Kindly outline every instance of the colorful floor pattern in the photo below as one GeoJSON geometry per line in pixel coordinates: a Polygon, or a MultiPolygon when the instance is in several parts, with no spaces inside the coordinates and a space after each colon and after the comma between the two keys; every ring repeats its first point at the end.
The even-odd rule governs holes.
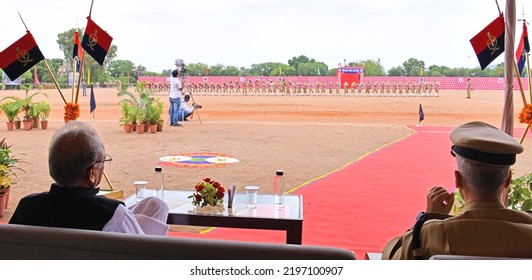
{"type": "Polygon", "coordinates": [[[239,162],[239,160],[228,155],[218,153],[203,152],[199,153],[189,153],[178,155],[169,156],[161,157],[158,163],[164,166],[169,166],[185,168],[198,168],[221,167],[233,163],[239,162]]]}

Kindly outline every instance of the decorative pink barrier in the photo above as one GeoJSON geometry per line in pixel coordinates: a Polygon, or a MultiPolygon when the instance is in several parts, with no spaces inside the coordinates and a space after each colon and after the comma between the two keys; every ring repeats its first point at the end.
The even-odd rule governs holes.
{"type": "MultiPolygon", "coordinates": [[[[337,82],[337,76],[283,76],[279,77],[267,76],[262,77],[258,76],[191,76],[187,78],[190,83],[202,83],[206,81],[209,83],[229,83],[230,80],[234,83],[238,81],[258,80],[272,81],[276,82],[281,78],[290,82],[308,83],[325,82],[327,86],[332,82],[337,82]]],[[[397,82],[407,83],[412,82],[418,83],[422,81],[426,83],[440,82],[440,90],[466,90],[467,77],[391,77],[385,76],[381,77],[369,76],[362,77],[362,83],[388,82],[392,83],[397,82]]],[[[471,77],[472,85],[474,90],[504,90],[504,77],[471,77]]],[[[152,76],[142,76],[138,78],[140,82],[145,81],[149,83],[167,83],[170,77],[152,76]]],[[[524,90],[528,91],[529,86],[527,78],[521,78],[524,90]]],[[[514,90],[519,90],[517,79],[514,77],[514,90]]]]}

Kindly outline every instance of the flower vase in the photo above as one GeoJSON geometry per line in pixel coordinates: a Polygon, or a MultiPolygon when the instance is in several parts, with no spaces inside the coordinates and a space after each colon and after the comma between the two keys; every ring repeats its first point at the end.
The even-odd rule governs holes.
{"type": "Polygon", "coordinates": [[[225,210],[223,205],[211,206],[213,205],[199,206],[199,205],[194,209],[194,213],[198,214],[211,215],[221,215],[224,213],[224,209],[225,210]]]}

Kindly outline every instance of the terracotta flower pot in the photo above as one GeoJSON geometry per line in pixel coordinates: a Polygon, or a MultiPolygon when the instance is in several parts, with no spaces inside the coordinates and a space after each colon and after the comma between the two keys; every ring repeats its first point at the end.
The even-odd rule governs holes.
{"type": "Polygon", "coordinates": [[[41,127],[44,131],[45,128],[46,130],[48,126],[48,121],[46,120],[42,120],[41,123],[41,127]]]}
{"type": "Polygon", "coordinates": [[[22,123],[19,119],[18,121],[14,121],[15,127],[15,129],[20,129],[21,127],[21,123],[22,123]]]}
{"type": "Polygon", "coordinates": [[[2,218],[6,209],[7,209],[9,201],[9,195],[10,189],[9,187],[6,189],[0,189],[0,218],[2,218]]]}
{"type": "Polygon", "coordinates": [[[0,218],[2,218],[4,214],[5,210],[7,206],[6,199],[7,194],[3,193],[0,193],[0,218]]]}
{"type": "Polygon", "coordinates": [[[14,122],[6,122],[8,132],[9,131],[10,131],[14,129],[14,124],[15,126],[14,122]]]}
{"type": "Polygon", "coordinates": [[[143,134],[144,132],[144,128],[145,124],[143,123],[139,124],[137,124],[137,130],[138,134],[143,134]]]}
{"type": "Polygon", "coordinates": [[[2,190],[1,193],[5,193],[6,197],[5,201],[5,205],[4,209],[7,209],[8,207],[8,205],[10,197],[10,192],[11,188],[9,187],[7,188],[2,190]]]}
{"type": "Polygon", "coordinates": [[[125,124],[124,125],[124,129],[126,133],[131,133],[133,128],[133,124],[129,123],[125,124]]]}
{"type": "Polygon", "coordinates": [[[157,125],[157,132],[162,132],[163,130],[164,121],[159,121],[157,125]]]}
{"type": "Polygon", "coordinates": [[[137,131],[137,123],[132,123],[132,131],[137,131]]]}
{"type": "Polygon", "coordinates": [[[157,132],[157,124],[150,124],[149,127],[151,133],[154,134],[157,132]]]}
{"type": "Polygon", "coordinates": [[[32,128],[33,122],[34,121],[31,120],[27,121],[23,121],[23,124],[24,130],[30,130],[32,128]]]}
{"type": "Polygon", "coordinates": [[[33,128],[38,128],[39,126],[39,117],[34,117],[33,120],[33,128]]]}

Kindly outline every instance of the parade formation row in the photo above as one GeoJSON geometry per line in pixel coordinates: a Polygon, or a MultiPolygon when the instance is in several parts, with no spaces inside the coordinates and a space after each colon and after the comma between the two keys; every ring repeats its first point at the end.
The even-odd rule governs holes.
{"type": "MultiPolygon", "coordinates": [[[[201,83],[191,82],[184,82],[184,92],[191,92],[200,95],[306,95],[321,95],[380,96],[439,96],[440,82],[414,82],[406,83],[385,81],[372,83],[353,83],[344,82],[343,87],[339,81],[327,83],[323,82],[310,83],[288,82],[283,80],[279,81],[264,81],[255,80],[255,82],[248,80],[249,81],[237,82],[211,83],[206,81],[201,83]]],[[[169,83],[152,83],[146,82],[146,89],[158,93],[168,93],[169,89],[169,83]]]]}

